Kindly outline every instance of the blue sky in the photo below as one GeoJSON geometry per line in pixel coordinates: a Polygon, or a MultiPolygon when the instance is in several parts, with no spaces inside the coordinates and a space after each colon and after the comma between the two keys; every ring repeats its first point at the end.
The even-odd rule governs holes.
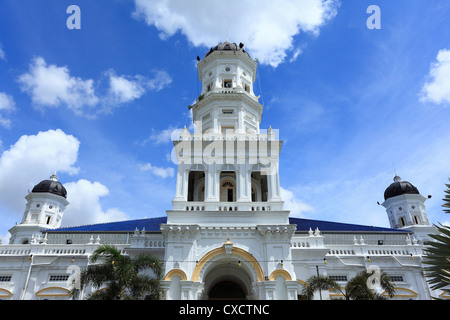
{"type": "Polygon", "coordinates": [[[71,204],[64,217],[63,225],[77,225],[118,220],[165,216],[175,192],[176,166],[170,159],[172,130],[192,123],[187,107],[200,93],[195,57],[203,57],[210,48],[228,37],[230,41],[244,43],[251,56],[260,60],[255,90],[264,106],[262,128],[277,128],[284,143],[281,151],[280,178],[285,204],[293,216],[358,224],[389,226],[384,208],[377,205],[396,173],[415,185],[424,196],[433,195],[426,203],[431,223],[450,221],[441,208],[445,186],[450,176],[450,131],[447,126],[450,116],[450,3],[446,1],[320,1],[172,1],[118,0],[112,1],[0,0],[0,237],[6,243],[9,229],[22,218],[27,190],[56,171],[68,191],[71,204]],[[381,9],[381,29],[367,29],[366,21],[371,15],[365,11],[373,3],[381,9]],[[68,29],[66,23],[71,14],[65,12],[70,4],[80,7],[81,29],[68,29]]]}

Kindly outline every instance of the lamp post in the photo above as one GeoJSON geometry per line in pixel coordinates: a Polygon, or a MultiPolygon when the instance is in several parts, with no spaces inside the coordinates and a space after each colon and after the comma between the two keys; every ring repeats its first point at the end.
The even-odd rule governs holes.
{"type": "MultiPolygon", "coordinates": [[[[319,279],[319,268],[317,264],[316,267],[317,276],[319,279]]],[[[319,290],[320,300],[322,300],[321,288],[319,286],[319,290]]]]}

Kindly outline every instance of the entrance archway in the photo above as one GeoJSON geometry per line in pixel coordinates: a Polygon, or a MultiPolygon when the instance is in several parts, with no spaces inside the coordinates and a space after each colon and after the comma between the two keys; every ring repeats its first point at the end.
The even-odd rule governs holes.
{"type": "Polygon", "coordinates": [[[229,281],[225,280],[217,283],[210,289],[208,296],[210,300],[242,300],[246,299],[246,293],[239,284],[233,281],[229,281]]]}
{"type": "MultiPolygon", "coordinates": [[[[197,262],[192,275],[192,281],[198,281],[203,283],[203,289],[200,299],[209,299],[208,295],[217,283],[230,281],[238,285],[244,293],[246,299],[258,299],[258,292],[253,289],[256,282],[264,281],[264,273],[257,259],[247,251],[231,245],[233,244],[228,240],[223,246],[212,250],[208,252],[197,262]],[[225,248],[227,245],[227,251],[225,248]]],[[[229,296],[228,299],[242,299],[242,294],[235,287],[233,296],[229,296]]]]}
{"type": "Polygon", "coordinates": [[[252,281],[247,268],[236,260],[223,257],[225,258],[220,259],[211,264],[206,273],[204,279],[204,284],[203,299],[216,300],[226,299],[231,300],[244,300],[250,298],[252,291],[252,281]]]}

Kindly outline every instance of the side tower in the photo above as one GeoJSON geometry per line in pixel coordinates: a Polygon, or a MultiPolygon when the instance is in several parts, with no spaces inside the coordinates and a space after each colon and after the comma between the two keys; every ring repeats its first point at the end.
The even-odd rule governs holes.
{"type": "Polygon", "coordinates": [[[184,128],[174,146],[178,164],[176,192],[172,202],[173,208],[167,211],[167,223],[160,226],[165,238],[165,265],[166,275],[164,284],[167,299],[247,298],[252,299],[297,299],[297,284],[291,259],[290,240],[297,227],[289,224],[289,211],[283,210],[283,202],[281,198],[278,167],[281,144],[276,131],[271,129],[260,129],[263,108],[253,90],[253,84],[256,79],[257,64],[244,49],[242,44],[237,44],[226,41],[211,49],[203,59],[198,58],[198,73],[202,86],[202,91],[194,104],[188,107],[193,113],[194,129],[193,134],[184,128]]]}
{"type": "Polygon", "coordinates": [[[27,202],[24,214],[21,223],[15,226],[8,231],[11,233],[10,244],[26,244],[38,239],[41,235],[41,230],[46,229],[52,229],[60,227],[62,218],[65,210],[69,203],[66,198],[67,192],[63,185],[59,182],[56,174],[53,174],[49,180],[44,180],[37,184],[25,198],[27,202]]]}
{"type": "Polygon", "coordinates": [[[422,241],[429,239],[428,234],[436,232],[429,222],[425,204],[426,198],[420,194],[418,189],[414,185],[407,181],[402,181],[400,177],[396,175],[394,178],[394,182],[385,190],[384,197],[385,201],[382,204],[386,209],[390,224],[392,228],[403,229],[414,231],[414,237],[422,241]]]}

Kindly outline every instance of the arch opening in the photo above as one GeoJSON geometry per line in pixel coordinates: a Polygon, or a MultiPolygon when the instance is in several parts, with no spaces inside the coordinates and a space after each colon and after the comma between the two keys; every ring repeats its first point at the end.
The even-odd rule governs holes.
{"type": "Polygon", "coordinates": [[[208,294],[209,300],[246,300],[246,294],[242,287],[237,283],[233,281],[225,280],[215,284],[210,290],[208,294]]]}
{"type": "Polygon", "coordinates": [[[252,291],[252,281],[247,269],[244,265],[239,266],[238,261],[226,259],[221,259],[214,262],[206,273],[204,279],[204,284],[203,299],[216,300],[221,300],[225,299],[230,300],[245,300],[250,298],[252,291]]]}

